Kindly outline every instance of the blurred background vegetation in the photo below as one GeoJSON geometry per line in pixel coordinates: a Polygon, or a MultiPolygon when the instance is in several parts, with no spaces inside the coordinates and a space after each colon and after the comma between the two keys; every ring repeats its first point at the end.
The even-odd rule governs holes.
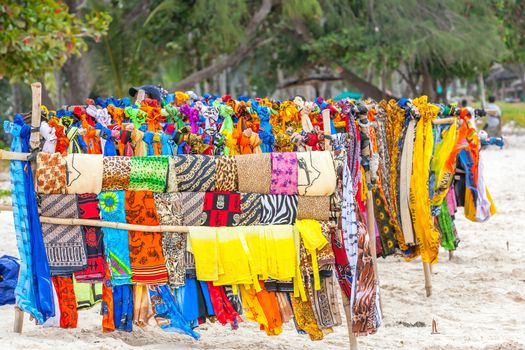
{"type": "Polygon", "coordinates": [[[426,93],[433,101],[443,102],[467,98],[471,104],[480,99],[481,84],[491,94],[508,101],[503,108],[504,122],[511,114],[524,127],[523,105],[511,103],[525,99],[525,1],[515,0],[175,0],[2,0],[0,7],[0,118],[11,118],[14,113],[30,110],[30,82],[40,81],[44,83],[43,102],[50,107],[82,103],[88,97],[126,95],[129,87],[145,84],[160,84],[167,90],[193,90],[199,93],[263,96],[286,98],[298,93],[312,99],[318,96],[333,97],[342,93],[355,92],[377,99],[392,97],[412,97],[426,93]]]}

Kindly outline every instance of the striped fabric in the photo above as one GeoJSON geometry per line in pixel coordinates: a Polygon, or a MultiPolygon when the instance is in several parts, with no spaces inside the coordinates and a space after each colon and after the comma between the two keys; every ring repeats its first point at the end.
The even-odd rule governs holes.
{"type": "Polygon", "coordinates": [[[181,197],[183,217],[183,221],[184,225],[189,226],[201,226],[204,224],[205,218],[203,211],[204,196],[204,192],[185,192],[181,193],[181,197]]]}
{"type": "MultiPolygon", "coordinates": [[[[43,237],[52,276],[53,275],[68,275],[74,272],[84,270],[87,266],[87,259],[86,246],[80,226],[70,226],[50,224],[42,224],[42,229],[43,237]]],[[[42,195],[41,208],[42,216],[65,218],[78,218],[77,207],[77,200],[75,195],[42,195]]]]}
{"type": "Polygon", "coordinates": [[[262,195],[261,198],[262,209],[261,222],[262,224],[285,225],[289,225],[294,224],[297,216],[298,202],[297,196],[273,195],[262,195]]]}
{"type": "Polygon", "coordinates": [[[241,193],[241,213],[239,226],[257,225],[261,223],[262,210],[261,195],[253,193],[241,193]]]}
{"type": "Polygon", "coordinates": [[[199,192],[212,191],[215,187],[216,162],[214,156],[198,155],[178,155],[173,157],[175,158],[175,167],[177,174],[177,179],[178,191],[183,192],[199,192]]]}

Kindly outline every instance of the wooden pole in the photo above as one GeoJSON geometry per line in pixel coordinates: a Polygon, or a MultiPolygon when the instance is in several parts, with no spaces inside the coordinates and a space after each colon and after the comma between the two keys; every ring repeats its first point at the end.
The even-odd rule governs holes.
{"type": "Polygon", "coordinates": [[[349,337],[349,346],[350,350],[356,350],[358,349],[358,345],[356,337],[353,331],[352,322],[351,312],[350,307],[350,301],[349,299],[343,291],[344,290],[340,289],[343,305],[343,307],[345,314],[349,337]]]}
{"type": "Polygon", "coordinates": [[[428,263],[423,262],[423,268],[425,280],[425,284],[426,296],[429,297],[431,296],[432,292],[431,270],[430,264],[428,263]]]}
{"type": "Polygon", "coordinates": [[[20,334],[22,333],[24,317],[24,312],[17,306],[14,307],[15,315],[13,331],[16,333],[20,334]]]}
{"type": "MultiPolygon", "coordinates": [[[[31,84],[32,96],[32,103],[31,126],[33,128],[39,128],[41,120],[41,91],[42,87],[40,82],[36,82],[31,84]]],[[[32,149],[39,148],[40,144],[40,136],[39,132],[32,132],[30,138],[30,145],[32,149]]]]}
{"type": "Polygon", "coordinates": [[[325,109],[322,111],[323,123],[323,131],[325,136],[324,140],[325,150],[328,150],[327,151],[332,149],[330,140],[331,134],[330,112],[330,110],[329,109],[325,109]]]}

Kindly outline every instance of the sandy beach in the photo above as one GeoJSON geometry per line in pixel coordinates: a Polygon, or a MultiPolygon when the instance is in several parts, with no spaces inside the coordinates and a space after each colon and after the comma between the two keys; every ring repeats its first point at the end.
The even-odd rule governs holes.
{"type": "MultiPolygon", "coordinates": [[[[494,148],[483,151],[486,180],[499,212],[486,223],[474,223],[465,219],[462,212],[458,213],[456,221],[461,240],[460,246],[450,262],[446,251],[441,251],[439,264],[433,266],[433,295],[429,298],[425,297],[424,282],[421,260],[406,262],[400,258],[379,259],[379,272],[384,310],[383,325],[375,335],[358,338],[359,349],[426,349],[430,350],[475,349],[525,349],[525,134],[507,136],[507,147],[502,150],[494,148]],[[438,334],[431,334],[432,319],[437,322],[438,334]]],[[[0,343],[3,349],[133,349],[139,346],[145,349],[293,349],[348,349],[348,336],[346,326],[339,327],[321,342],[311,342],[308,337],[297,334],[291,324],[287,324],[279,337],[267,337],[255,323],[244,322],[236,332],[217,324],[208,324],[200,326],[201,341],[194,341],[187,337],[162,331],[152,323],[146,330],[135,327],[133,333],[116,332],[108,334],[102,334],[100,310],[98,305],[91,310],[79,312],[78,329],[54,329],[35,326],[26,314],[22,335],[12,332],[14,315],[13,306],[0,306],[0,343]]],[[[18,255],[11,212],[1,212],[0,216],[1,230],[0,234],[1,254],[18,255]]]]}

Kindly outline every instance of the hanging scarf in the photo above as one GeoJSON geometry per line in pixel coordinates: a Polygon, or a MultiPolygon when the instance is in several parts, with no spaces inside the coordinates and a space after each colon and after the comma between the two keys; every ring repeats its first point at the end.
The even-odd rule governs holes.
{"type": "Polygon", "coordinates": [[[213,156],[197,155],[179,155],[174,156],[177,181],[178,185],[178,191],[183,192],[200,192],[211,191],[215,188],[216,168],[215,158],[213,156]]]}
{"type": "Polygon", "coordinates": [[[181,197],[183,217],[183,222],[185,226],[202,226],[206,218],[205,217],[203,211],[203,207],[204,197],[205,193],[201,192],[181,192],[181,197]]]}
{"type": "MultiPolygon", "coordinates": [[[[128,231],[103,226],[102,230],[104,237],[104,244],[106,261],[111,273],[111,282],[113,286],[127,284],[131,283],[131,277],[130,257],[128,237],[128,231]]],[[[123,191],[109,191],[103,192],[98,195],[100,206],[100,216],[103,221],[117,222],[126,223],[125,202],[125,196],[123,191]]]]}
{"type": "Polygon", "coordinates": [[[167,286],[152,286],[149,288],[149,292],[152,302],[152,306],[155,314],[154,316],[160,328],[166,331],[179,333],[188,335],[196,340],[200,339],[200,335],[192,330],[188,323],[185,321],[176,304],[172,294],[167,286]]]}
{"type": "MultiPolygon", "coordinates": [[[[50,268],[52,275],[69,275],[74,272],[86,270],[87,265],[86,242],[82,230],[80,226],[73,226],[50,224],[43,223],[42,226],[42,233],[45,245],[50,268]]],[[[42,216],[64,218],[78,218],[77,205],[77,200],[75,195],[43,195],[41,202],[41,210],[42,216]]]]}
{"type": "Polygon", "coordinates": [[[381,245],[381,253],[383,257],[391,255],[395,253],[396,241],[394,233],[394,229],[391,223],[390,215],[387,210],[386,200],[382,194],[378,186],[374,186],[372,190],[373,197],[374,201],[373,203],[374,211],[376,222],[378,228],[381,245]]]}
{"type": "Polygon", "coordinates": [[[67,193],[72,194],[92,193],[97,194],[102,190],[103,167],[103,156],[95,154],[78,154],[68,154],[66,158],[67,170],[67,193]]]}
{"type": "Polygon", "coordinates": [[[410,119],[406,131],[401,154],[400,163],[399,188],[399,201],[400,221],[405,243],[409,245],[415,244],[415,238],[410,211],[410,204],[411,176],[413,172],[413,163],[414,141],[416,134],[415,128],[416,122],[414,119],[410,119]]]}
{"type": "Polygon", "coordinates": [[[238,175],[237,164],[234,157],[228,156],[220,156],[216,158],[216,174],[215,191],[238,191],[238,175]]]}
{"type": "Polygon", "coordinates": [[[113,305],[113,313],[115,329],[128,332],[132,332],[133,309],[132,285],[118,285],[112,287],[113,305]]]}
{"type": "Polygon", "coordinates": [[[169,162],[168,157],[164,156],[152,157],[136,157],[131,157],[131,165],[129,189],[135,191],[143,191],[164,192],[166,188],[169,162]]]}
{"type": "Polygon", "coordinates": [[[36,164],[36,172],[35,176],[37,184],[37,193],[48,194],[62,194],[66,193],[67,175],[66,159],[59,153],[47,154],[49,153],[38,153],[36,164]]]}
{"type": "Polygon", "coordinates": [[[335,191],[336,183],[336,176],[332,157],[330,152],[326,151],[324,152],[301,152],[297,153],[298,169],[298,189],[299,195],[316,196],[329,196],[335,191]]]}
{"type": "Polygon", "coordinates": [[[103,159],[103,170],[102,191],[106,191],[127,190],[129,186],[131,169],[131,157],[117,156],[104,156],[103,159]]]}
{"type": "MultiPolygon", "coordinates": [[[[42,324],[49,318],[54,316],[57,312],[54,307],[53,298],[53,288],[50,281],[50,274],[44,247],[43,247],[40,229],[38,213],[31,213],[32,208],[36,211],[36,199],[30,200],[34,195],[34,190],[26,191],[32,186],[31,163],[12,160],[10,164],[10,169],[13,215],[15,226],[17,244],[20,258],[20,271],[15,292],[17,306],[23,311],[29,313],[42,324]]],[[[14,118],[16,123],[4,121],[4,130],[13,135],[11,151],[20,152],[29,148],[29,133],[30,127],[24,125],[22,117],[18,115],[14,118]]]]}
{"type": "Polygon", "coordinates": [[[240,202],[241,211],[239,223],[239,226],[243,226],[256,225],[260,224],[260,222],[262,215],[262,208],[261,195],[253,193],[240,193],[240,202]]]}
{"type": "Polygon", "coordinates": [[[76,328],[78,319],[77,306],[73,282],[71,277],[65,277],[53,276],[52,279],[53,284],[56,290],[59,303],[60,313],[60,328],[76,328]]]}
{"type": "Polygon", "coordinates": [[[296,153],[290,152],[285,153],[271,153],[272,165],[272,172],[271,179],[270,194],[283,195],[298,195],[298,162],[296,153]]]}
{"type": "Polygon", "coordinates": [[[204,199],[203,211],[205,219],[204,225],[213,227],[228,226],[236,226],[239,224],[241,211],[240,202],[240,193],[218,192],[205,192],[204,199]]]}
{"type": "MultiPolygon", "coordinates": [[[[162,249],[162,234],[158,232],[129,231],[129,246],[131,267],[133,276],[133,282],[148,284],[162,284],[168,282],[168,272],[165,265],[165,260],[162,249]]],[[[155,207],[155,204],[152,192],[144,191],[126,191],[125,196],[126,222],[132,224],[155,226],[159,225],[160,223],[155,207]]]]}
{"type": "Polygon", "coordinates": [[[271,155],[266,153],[262,154],[256,154],[235,156],[235,158],[237,165],[239,179],[239,192],[253,193],[268,194],[270,190],[272,174],[272,170],[271,155]]]}
{"type": "Polygon", "coordinates": [[[357,236],[359,260],[357,260],[356,271],[353,286],[353,293],[351,302],[352,322],[352,330],[357,335],[368,335],[376,332],[381,323],[381,317],[378,302],[378,283],[375,277],[374,267],[372,259],[370,255],[370,246],[369,236],[363,224],[359,223],[357,236]]]}
{"type": "MultiPolygon", "coordinates": [[[[104,250],[102,229],[100,227],[86,226],[82,226],[82,229],[86,243],[87,263],[87,268],[82,271],[75,272],[75,278],[77,281],[86,282],[102,281],[105,273],[104,262],[104,250]]],[[[78,209],[80,218],[85,219],[89,219],[100,220],[99,202],[97,196],[94,194],[82,194],[77,196],[78,209]]]]}

